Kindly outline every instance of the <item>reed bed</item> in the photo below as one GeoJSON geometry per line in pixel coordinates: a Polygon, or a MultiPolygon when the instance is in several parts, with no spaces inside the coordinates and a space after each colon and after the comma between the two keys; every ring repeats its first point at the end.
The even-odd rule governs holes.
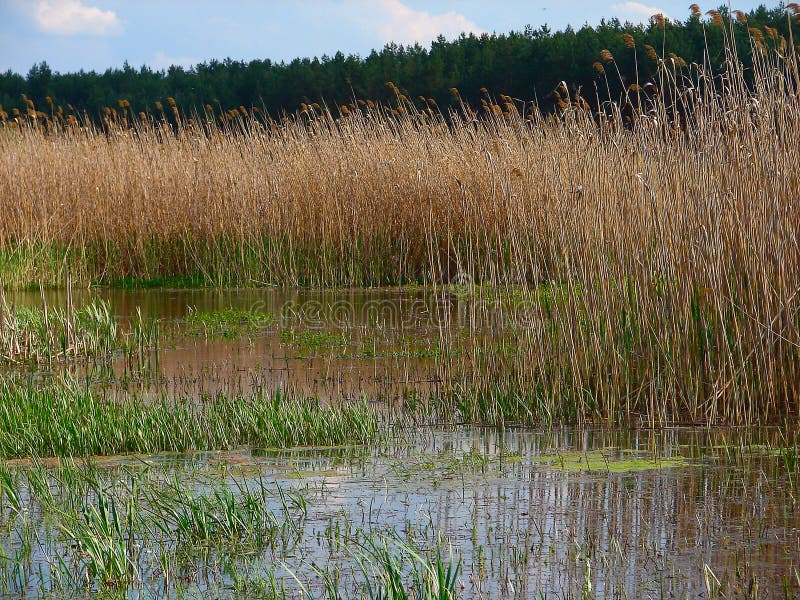
{"type": "MultiPolygon", "coordinates": [[[[446,395],[474,419],[537,422],[641,419],[651,423],[750,423],[798,418],[800,383],[800,263],[797,149],[800,145],[800,80],[793,42],[753,37],[754,68],[746,72],[732,51],[724,74],[665,57],[658,80],[631,88],[621,100],[606,99],[595,115],[565,85],[559,88],[559,114],[546,116],[509,98],[504,109],[491,98],[481,119],[469,107],[445,116],[398,93],[394,107],[313,108],[279,121],[236,114],[220,123],[207,113],[173,123],[148,118],[128,125],[8,126],[0,138],[0,274],[9,285],[62,280],[66,269],[78,280],[107,282],[126,277],[200,276],[207,284],[354,285],[480,283],[502,290],[548,286],[565,290],[556,301],[541,303],[501,325],[517,342],[512,353],[487,351],[478,335],[470,339],[472,350],[443,365],[446,395]]],[[[613,55],[604,53],[605,75],[612,72],[613,55]]]]}

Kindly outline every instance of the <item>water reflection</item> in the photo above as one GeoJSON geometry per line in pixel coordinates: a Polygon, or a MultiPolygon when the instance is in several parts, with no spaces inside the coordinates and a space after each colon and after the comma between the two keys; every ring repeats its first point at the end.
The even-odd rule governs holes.
{"type": "MultiPolygon", "coordinates": [[[[547,597],[641,598],[646,597],[705,598],[716,579],[724,586],[725,597],[743,597],[756,586],[766,598],[799,593],[796,574],[800,545],[800,511],[796,510],[797,481],[780,458],[786,434],[772,429],[742,431],[733,429],[645,431],[573,430],[538,431],[460,428],[446,431],[418,430],[401,432],[397,438],[373,448],[254,450],[114,459],[103,463],[107,469],[149,468],[159,482],[182,476],[198,489],[225,481],[234,489],[253,481],[304,494],[309,507],[299,542],[290,549],[269,548],[255,556],[241,556],[234,561],[243,572],[264,576],[285,561],[296,575],[314,580],[315,569],[338,569],[342,590],[356,590],[363,578],[347,540],[356,534],[395,532],[413,538],[420,549],[443,543],[452,546],[463,561],[462,598],[530,598],[541,592],[547,597]],[[604,456],[606,467],[563,469],[561,463],[575,457],[604,456]]],[[[232,598],[229,580],[195,581],[198,589],[232,598]]],[[[34,572],[64,550],[55,542],[28,567],[34,572]]],[[[2,544],[10,555],[15,538],[0,510],[0,530],[9,532],[2,544]]],[[[143,589],[164,590],[155,570],[142,583],[143,589]]],[[[277,494],[270,507],[278,513],[281,500],[277,494]]],[[[188,565],[189,572],[198,573],[199,565],[188,565]]]]}
{"type": "MultiPolygon", "coordinates": [[[[71,301],[76,308],[98,297],[110,302],[124,335],[125,325],[140,313],[145,319],[158,318],[162,337],[157,355],[143,362],[139,358],[133,363],[120,355],[111,365],[67,365],[63,368],[111,388],[144,393],[161,393],[196,396],[220,392],[238,393],[258,389],[284,389],[331,399],[351,398],[392,399],[412,393],[427,394],[439,383],[438,360],[442,354],[439,325],[443,319],[452,319],[455,296],[410,290],[341,290],[331,291],[262,289],[258,290],[121,290],[97,289],[72,292],[71,301]],[[185,325],[192,314],[223,312],[231,309],[271,316],[269,325],[236,330],[235,335],[185,325]]],[[[43,303],[39,292],[16,292],[8,296],[12,303],[36,307],[43,303]]],[[[52,289],[44,292],[44,301],[51,307],[67,305],[67,293],[52,289]]]]}
{"type": "MultiPolygon", "coordinates": [[[[114,468],[140,468],[148,462],[159,478],[182,473],[202,489],[203,481],[226,481],[232,488],[250,479],[305,492],[309,505],[300,544],[285,555],[273,548],[258,556],[240,557],[242,569],[262,576],[284,560],[299,574],[313,579],[310,563],[341,569],[343,588],[357,589],[358,570],[351,549],[333,543],[332,529],[402,532],[429,548],[442,536],[463,558],[463,598],[530,598],[542,591],[547,597],[642,598],[708,598],[719,580],[726,597],[779,597],[798,595],[800,543],[797,470],[780,452],[790,434],[773,429],[572,430],[464,429],[401,431],[397,438],[376,448],[290,451],[247,449],[237,452],[129,458],[112,461],[114,468]]],[[[433,295],[419,290],[150,290],[144,291],[94,290],[73,293],[77,306],[99,296],[110,301],[121,324],[135,316],[137,310],[162,322],[165,339],[153,363],[131,366],[124,357],[81,374],[113,390],[189,395],[281,387],[321,397],[387,399],[435,390],[441,380],[441,322],[453,322],[473,333],[478,328],[470,314],[478,311],[458,294],[433,295]],[[276,315],[275,322],[230,338],[182,329],[191,311],[208,312],[232,308],[276,315]],[[343,335],[342,340],[315,334],[328,331],[343,335]]],[[[32,572],[70,552],[56,536],[24,567],[32,572]]],[[[0,506],[0,534],[6,554],[13,555],[17,522],[0,506]]],[[[164,585],[154,568],[133,597],[163,597],[164,585]]],[[[197,588],[221,597],[233,597],[230,578],[194,582],[197,588]]],[[[17,292],[9,300],[34,306],[41,304],[39,293],[17,292]]],[[[63,306],[67,298],[62,291],[45,292],[48,305],[63,306]]],[[[33,576],[28,588],[19,592],[35,593],[38,576],[33,576]]],[[[41,523],[43,539],[55,534],[41,523]]],[[[190,564],[186,576],[200,568],[190,564]]]]}

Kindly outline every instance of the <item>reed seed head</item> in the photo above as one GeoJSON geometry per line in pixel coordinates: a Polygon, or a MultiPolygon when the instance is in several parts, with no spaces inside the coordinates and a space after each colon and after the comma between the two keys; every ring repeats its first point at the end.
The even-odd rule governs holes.
{"type": "Polygon", "coordinates": [[[724,27],[724,21],[719,11],[715,10],[708,10],[706,15],[711,17],[711,22],[713,26],[724,27]]]}
{"type": "Polygon", "coordinates": [[[769,38],[774,41],[777,41],[779,36],[777,29],[773,28],[769,26],[765,25],[764,30],[769,38]]]}
{"type": "Polygon", "coordinates": [[[636,45],[635,46],[635,41],[632,35],[626,33],[621,36],[625,47],[629,49],[635,49],[636,45]]]}

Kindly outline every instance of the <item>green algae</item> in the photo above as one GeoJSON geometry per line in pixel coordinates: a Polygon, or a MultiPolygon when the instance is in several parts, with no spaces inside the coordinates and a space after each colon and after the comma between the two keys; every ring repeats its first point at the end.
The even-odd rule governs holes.
{"type": "Polygon", "coordinates": [[[610,451],[606,449],[583,452],[576,451],[553,454],[536,457],[534,461],[553,469],[567,473],[592,472],[627,473],[690,466],[692,464],[687,458],[680,456],[644,458],[639,456],[621,455],[615,450],[610,451]]]}

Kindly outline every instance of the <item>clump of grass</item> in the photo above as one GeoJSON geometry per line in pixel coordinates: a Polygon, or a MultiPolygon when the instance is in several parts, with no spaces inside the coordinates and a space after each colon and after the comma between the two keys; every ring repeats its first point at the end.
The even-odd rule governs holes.
{"type": "Polygon", "coordinates": [[[249,396],[211,396],[199,401],[184,399],[140,399],[133,397],[118,399],[104,398],[75,384],[55,384],[42,386],[7,379],[0,382],[0,459],[32,456],[81,456],[221,449],[245,445],[262,447],[325,446],[369,443],[377,434],[377,417],[363,403],[324,406],[314,399],[292,397],[280,392],[272,396],[257,394],[249,396]]]}
{"type": "MultiPolygon", "coordinates": [[[[189,490],[179,481],[167,482],[160,490],[150,489],[143,494],[147,505],[152,512],[160,516],[153,522],[164,536],[182,546],[210,545],[214,544],[240,548],[249,547],[259,548],[275,538],[283,525],[274,513],[267,508],[269,496],[263,481],[256,484],[254,490],[241,483],[238,489],[222,485],[213,486],[211,490],[199,492],[189,490]]],[[[284,503],[284,507],[288,513],[289,507],[284,503]]]]}
{"type": "Polygon", "coordinates": [[[381,536],[369,536],[361,545],[357,557],[365,576],[365,595],[372,600],[455,600],[458,596],[458,578],[461,567],[461,560],[456,560],[451,548],[447,560],[438,544],[434,553],[427,553],[416,548],[411,543],[395,537],[381,536]]]}
{"type": "Polygon", "coordinates": [[[34,364],[48,364],[55,361],[71,359],[106,358],[112,354],[118,343],[117,326],[110,305],[103,300],[96,300],[81,308],[75,309],[68,300],[67,308],[49,308],[46,304],[40,309],[10,306],[0,290],[0,362],[34,364]]]}
{"type": "Polygon", "coordinates": [[[280,342],[285,345],[293,347],[304,353],[314,350],[331,350],[331,349],[343,351],[347,348],[351,341],[345,332],[338,332],[327,330],[306,330],[282,329],[280,333],[280,342]]]}

